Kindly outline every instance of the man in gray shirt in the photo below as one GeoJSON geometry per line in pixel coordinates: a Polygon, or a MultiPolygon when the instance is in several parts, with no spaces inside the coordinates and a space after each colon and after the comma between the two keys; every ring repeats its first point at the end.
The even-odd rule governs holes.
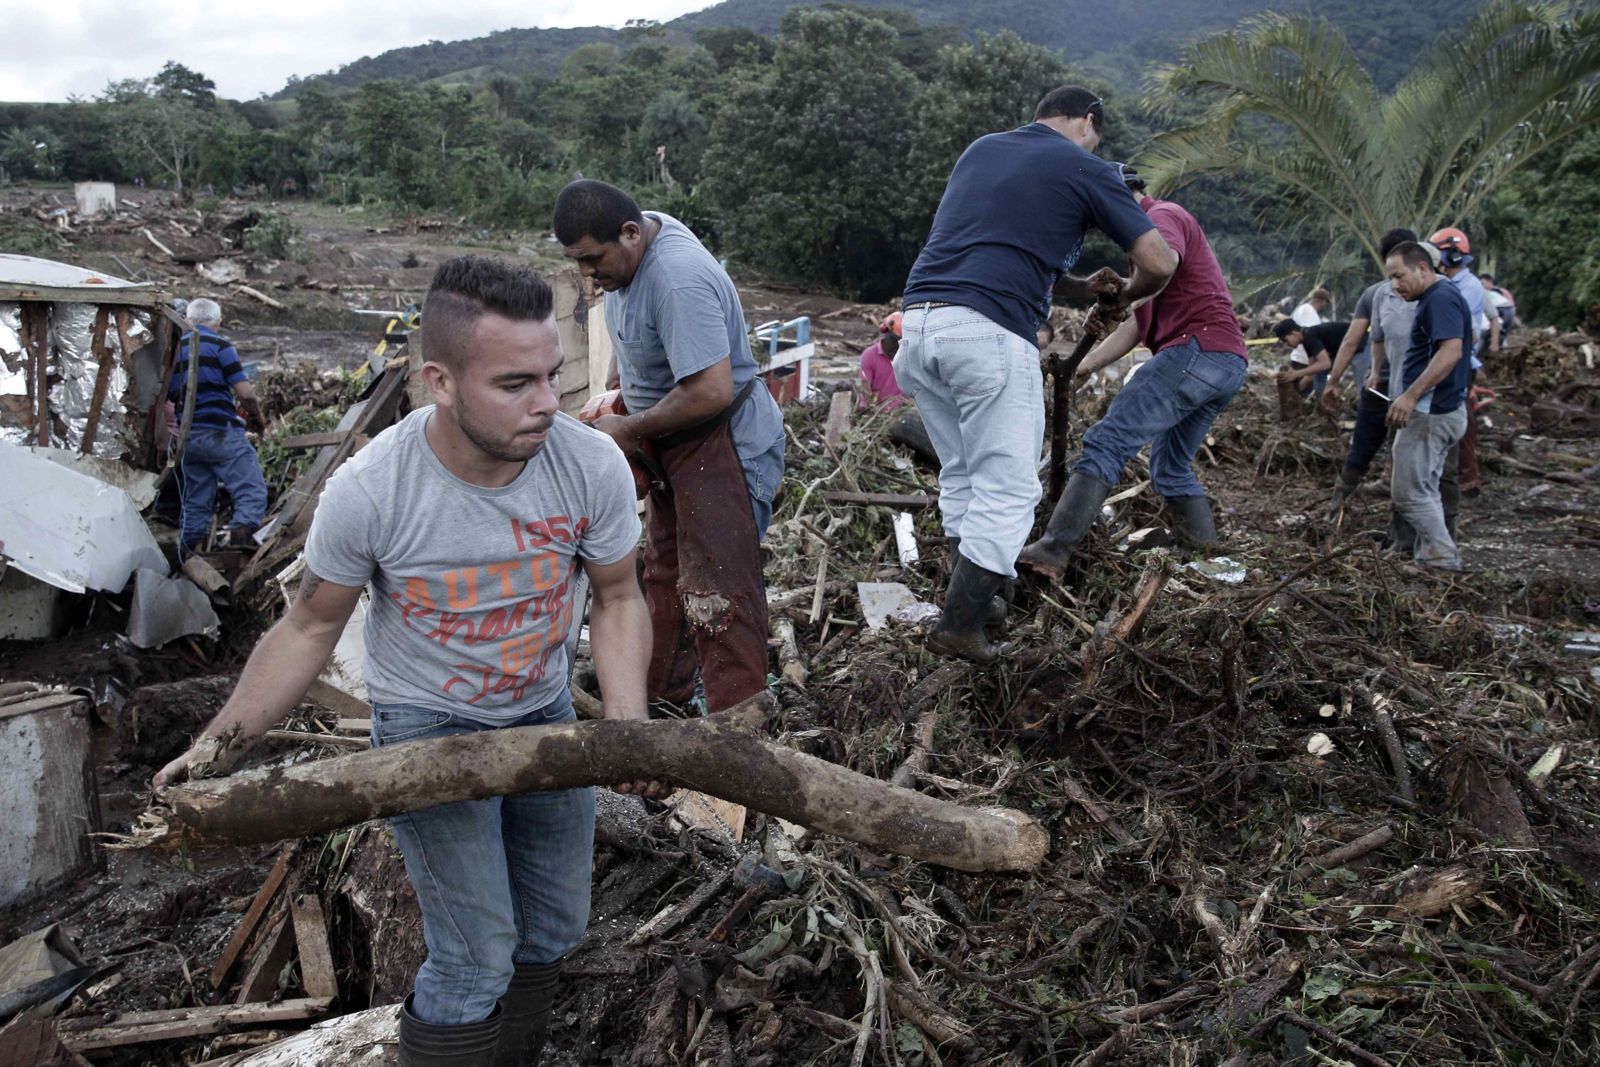
{"type": "Polygon", "coordinates": [[[605,291],[605,311],[628,415],[605,415],[595,425],[660,475],[648,496],[644,583],[655,642],[648,683],[650,697],[681,704],[693,697],[697,661],[709,711],[725,710],[765,689],[768,663],[766,603],[759,548],[783,472],[784,431],[781,412],[757,376],[738,294],[726,272],[682,222],[658,212],[643,213],[627,193],[602,181],[582,180],[568,184],[556,201],[554,231],[568,256],[605,291]]]}
{"type": "MultiPolygon", "coordinates": [[[[559,412],[560,349],[549,285],[529,272],[477,257],[461,257],[438,268],[423,306],[424,378],[434,401],[376,437],[329,480],[317,506],[305,553],[306,570],[296,601],[254,650],[230,699],[193,748],[157,773],[157,788],[181,779],[198,759],[225,767],[296,705],[324,665],[365,588],[371,590],[365,625],[365,677],[373,705],[373,745],[571,720],[565,638],[574,621],[574,574],[580,565],[593,583],[590,641],[608,718],[643,718],[650,633],[633,561],[639,530],[627,461],[610,439],[559,412]]],[[[420,905],[428,954],[401,1014],[399,1064],[511,1065],[537,1062],[563,957],[580,939],[588,921],[594,816],[593,790],[577,789],[449,804],[390,820],[420,905]]],[[[659,783],[627,783],[618,789],[660,796],[659,783]]]]}

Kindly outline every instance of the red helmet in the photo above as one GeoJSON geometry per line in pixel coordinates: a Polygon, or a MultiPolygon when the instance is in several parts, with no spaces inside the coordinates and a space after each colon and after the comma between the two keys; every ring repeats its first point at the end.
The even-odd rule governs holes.
{"type": "Polygon", "coordinates": [[[1446,227],[1435,232],[1429,238],[1429,242],[1442,250],[1451,249],[1466,254],[1471,254],[1470,242],[1467,236],[1462,230],[1452,227],[1446,227]]]}

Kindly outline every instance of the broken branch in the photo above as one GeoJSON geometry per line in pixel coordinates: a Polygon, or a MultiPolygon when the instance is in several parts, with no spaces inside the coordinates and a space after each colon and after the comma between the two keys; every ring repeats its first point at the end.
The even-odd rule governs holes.
{"type": "Polygon", "coordinates": [[[1049,847],[1048,833],[1027,814],[1003,809],[974,810],[906,790],[769,742],[719,717],[699,720],[612,720],[508,729],[398,745],[307,764],[253,771],[167,790],[178,819],[201,834],[236,843],[262,842],[321,833],[368,820],[470,799],[642,780],[664,780],[876,848],[968,872],[1036,870],[1049,847]]]}

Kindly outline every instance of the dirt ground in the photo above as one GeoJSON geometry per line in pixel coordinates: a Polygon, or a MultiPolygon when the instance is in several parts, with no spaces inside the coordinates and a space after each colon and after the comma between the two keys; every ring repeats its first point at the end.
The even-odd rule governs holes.
{"type": "MultiPolygon", "coordinates": [[[[929,492],[935,472],[888,438],[889,416],[863,415],[838,446],[823,441],[823,404],[791,409],[788,483],[767,542],[769,588],[797,593],[773,614],[793,626],[806,680],[776,685],[782,709],[771,731],[784,744],[966,804],[1014,806],[1043,821],[1054,843],[1042,869],[1026,876],[961,875],[813,835],[798,841],[754,814],[743,844],[674,828],[660,808],[610,800],[597,848],[593,929],[572,960],[547,1063],[634,1064],[1586,1063],[1600,1056],[1600,661],[1567,649],[1572,633],[1600,629],[1600,436],[1581,418],[1536,409],[1563,384],[1598,377],[1580,346],[1529,335],[1517,370],[1489,374],[1499,394],[1484,431],[1485,489],[1462,507],[1463,574],[1428,574],[1380,552],[1388,505],[1379,470],[1336,527],[1325,514],[1349,427],[1317,413],[1289,426],[1278,421],[1269,351],[1214,429],[1197,469],[1213,495],[1237,585],[1190,568],[1191,554],[1126,548],[1126,534],[1161,523],[1148,487],[1116,505],[1063,588],[1020,583],[1005,630],[1013,653],[993,671],[944,663],[924,653],[914,627],[865,628],[854,583],[897,580],[935,601],[949,566],[934,510],[916,513],[921,561],[897,565],[888,509],[830,503],[828,491],[929,492]],[[764,903],[719,947],[705,937],[738,894],[725,887],[660,938],[628,944],[642,922],[691,896],[750,850],[791,873],[790,891],[764,903]],[[1158,590],[1139,626],[1116,639],[1140,589],[1158,590]],[[1318,860],[1376,834],[1382,841],[1339,862],[1318,860]],[[1557,747],[1554,770],[1530,774],[1557,747]]],[[[59,236],[72,244],[43,254],[221,299],[243,356],[277,373],[306,358],[321,370],[348,369],[367,356],[383,321],[351,310],[393,310],[419,297],[439,260],[468,249],[560,263],[545,234],[479,234],[447,222],[230,201],[216,215],[287,210],[303,234],[296,258],[251,260],[247,284],[289,305],[278,312],[178,266],[141,231],[178,250],[183,207],[59,236]]],[[[119,968],[65,1012],[75,1019],[219,1001],[207,975],[280,852],[178,842],[108,853],[105,869],[30,907],[0,914],[0,943],[60,920],[85,954],[119,968]]],[[[263,620],[242,605],[219,641],[187,640],[149,654],[120,643],[115,606],[84,601],[73,632],[47,647],[0,642],[0,677],[83,687],[96,696],[104,829],[125,835],[145,808],[144,782],[218,706],[263,620]]],[[[301,842],[291,861],[298,886],[319,894],[329,917],[342,1011],[396,1002],[420,956],[420,933],[386,833],[375,828],[301,842]]],[[[822,380],[847,381],[882,309],[740,280],[751,322],[812,315],[822,380]]],[[[230,1055],[285,1028],[90,1053],[97,1064],[188,1064],[230,1055]]],[[[1075,398],[1075,438],[1110,398],[1092,387],[1075,398]]],[[[308,703],[294,725],[332,732],[337,715],[308,703]]],[[[312,758],[334,750],[284,742],[261,759],[312,758]]],[[[38,203],[39,191],[0,190],[0,209],[38,203]]],[[[301,976],[290,966],[277,980],[279,997],[299,996],[301,976]]],[[[1146,477],[1137,460],[1123,487],[1146,477]]]]}

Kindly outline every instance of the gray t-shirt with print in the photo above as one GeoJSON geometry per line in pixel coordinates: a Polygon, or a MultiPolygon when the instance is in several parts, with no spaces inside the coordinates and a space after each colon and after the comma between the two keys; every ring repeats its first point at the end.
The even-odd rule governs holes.
{"type": "Polygon", "coordinates": [[[636,546],[641,532],[628,462],[611,438],[559,413],[543,448],[512,483],[495,489],[474,485],[451,475],[434,452],[423,431],[435,408],[419,409],[376,437],[330,478],[318,504],[305,549],[306,566],[319,577],[343,585],[372,587],[365,625],[365,679],[373,703],[403,703],[457,714],[491,725],[512,721],[553,702],[568,684],[566,639],[573,620],[576,563],[580,559],[602,565],[618,561],[636,546]]]}
{"type": "MultiPolygon", "coordinates": [[[[1388,395],[1392,399],[1404,392],[1402,373],[1405,356],[1416,314],[1416,304],[1405,300],[1394,291],[1391,283],[1383,282],[1374,294],[1370,334],[1371,342],[1384,342],[1388,376],[1388,395]]],[[[1414,411],[1420,414],[1429,413],[1432,392],[1420,399],[1414,411]]]]}
{"type": "MultiPolygon", "coordinates": [[[[606,319],[616,353],[624,400],[630,412],[641,412],[655,405],[681,380],[730,357],[735,394],[757,373],[737,291],[725,270],[685,225],[665,213],[645,212],[661,225],[628,286],[605,295],[606,319]]],[[[730,423],[734,445],[742,461],[749,462],[783,443],[783,415],[767,389],[755,387],[730,423]]]]}

